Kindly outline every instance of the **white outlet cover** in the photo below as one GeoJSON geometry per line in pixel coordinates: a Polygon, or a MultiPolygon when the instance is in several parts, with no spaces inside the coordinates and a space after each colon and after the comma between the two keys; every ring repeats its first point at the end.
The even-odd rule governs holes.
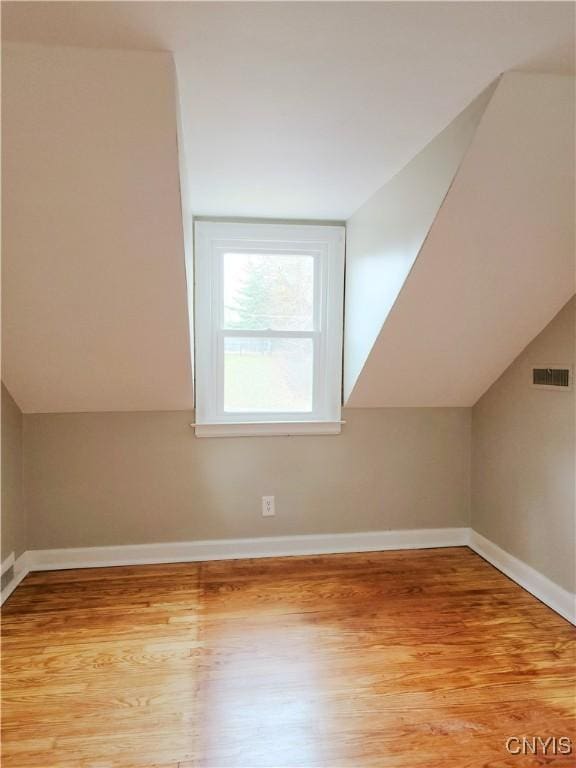
{"type": "Polygon", "coordinates": [[[262,517],[275,516],[275,496],[262,496],[262,517]]]}

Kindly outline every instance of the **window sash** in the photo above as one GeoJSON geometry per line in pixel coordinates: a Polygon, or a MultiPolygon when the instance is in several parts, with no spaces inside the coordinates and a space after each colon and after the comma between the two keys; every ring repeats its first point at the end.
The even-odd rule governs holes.
{"type": "MultiPolygon", "coordinates": [[[[224,290],[224,255],[231,252],[238,253],[287,256],[295,255],[300,256],[307,256],[313,258],[314,266],[313,325],[312,331],[320,331],[323,324],[322,311],[325,298],[323,294],[322,287],[325,257],[323,248],[306,248],[301,245],[297,245],[292,248],[275,246],[263,247],[261,243],[254,247],[245,244],[241,247],[230,247],[229,245],[220,243],[215,245],[212,256],[213,260],[212,269],[213,275],[212,287],[213,291],[213,301],[215,309],[215,320],[219,328],[229,330],[235,330],[226,327],[224,320],[225,303],[224,290]]],[[[280,331],[284,334],[289,331],[280,331]]]]}
{"type": "Polygon", "coordinates": [[[312,330],[308,331],[276,331],[271,329],[267,330],[256,330],[236,329],[222,328],[218,331],[223,335],[229,337],[271,338],[314,338],[320,335],[319,331],[312,330]]]}
{"type": "Polygon", "coordinates": [[[325,268],[324,247],[318,248],[303,247],[298,245],[281,247],[275,245],[265,246],[260,243],[255,247],[244,244],[242,248],[231,247],[227,244],[217,244],[212,253],[213,284],[213,306],[218,329],[215,334],[216,357],[214,375],[215,386],[214,411],[217,421],[300,421],[322,416],[318,401],[321,394],[321,381],[320,383],[322,350],[320,342],[321,338],[321,330],[325,325],[325,268]],[[232,329],[226,327],[224,320],[225,305],[224,284],[224,256],[229,252],[239,253],[271,255],[301,255],[313,258],[314,266],[314,276],[313,331],[288,331],[232,329]],[[224,341],[226,337],[261,338],[310,338],[313,342],[313,372],[311,409],[304,411],[226,411],[224,405],[225,390],[224,369],[224,341]]]}
{"type": "MultiPolygon", "coordinates": [[[[292,248],[281,248],[277,246],[263,247],[261,243],[256,247],[236,247],[232,248],[222,244],[215,246],[214,253],[215,262],[213,287],[215,294],[214,299],[219,310],[217,322],[220,328],[228,330],[237,330],[227,327],[224,321],[225,306],[224,285],[224,258],[227,253],[244,253],[248,255],[295,256],[305,256],[313,259],[313,318],[312,329],[305,329],[308,331],[312,330],[316,331],[320,330],[321,322],[321,303],[323,299],[321,286],[322,274],[322,261],[323,249],[305,248],[300,245],[292,248]]],[[[283,334],[289,331],[280,329],[283,334]]],[[[273,329],[261,329],[271,331],[273,329]]]]}
{"type": "Polygon", "coordinates": [[[197,321],[195,325],[197,342],[197,366],[204,366],[197,380],[197,422],[201,424],[228,423],[335,422],[340,420],[343,289],[343,228],[311,225],[226,224],[213,222],[199,222],[196,241],[204,240],[196,251],[196,302],[197,321]],[[285,330],[228,328],[224,325],[224,254],[229,252],[298,255],[312,256],[314,260],[314,329],[293,331],[285,330]],[[313,344],[312,410],[299,412],[257,411],[224,411],[224,339],[237,338],[311,339],[313,344]],[[265,233],[270,230],[281,231],[281,237],[268,240],[265,233]],[[242,236],[245,230],[250,234],[246,237],[242,236]]]}
{"type": "Polygon", "coordinates": [[[215,378],[216,384],[216,415],[219,420],[228,421],[295,421],[310,420],[319,413],[318,402],[321,386],[320,378],[322,369],[318,363],[322,356],[321,341],[321,334],[317,331],[251,331],[219,329],[217,336],[217,346],[215,378]],[[226,411],[224,407],[225,386],[224,371],[224,354],[225,338],[243,338],[276,339],[291,338],[312,340],[312,404],[310,410],[302,411],[226,411]]]}

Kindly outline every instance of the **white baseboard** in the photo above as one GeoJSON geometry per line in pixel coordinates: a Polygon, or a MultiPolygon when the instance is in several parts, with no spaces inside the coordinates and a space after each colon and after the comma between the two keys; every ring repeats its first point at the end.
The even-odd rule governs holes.
{"type": "Polygon", "coordinates": [[[5,601],[29,571],[55,570],[130,565],[137,565],[285,556],[311,555],[444,547],[467,546],[570,622],[576,625],[576,597],[531,567],[505,551],[472,529],[462,528],[449,528],[405,530],[232,539],[44,550],[29,550],[14,561],[14,577],[1,593],[1,603],[5,601]]]}
{"type": "Polygon", "coordinates": [[[518,584],[573,624],[576,624],[576,595],[564,589],[530,566],[507,552],[480,534],[471,529],[469,543],[470,548],[518,584]]]}
{"type": "MultiPolygon", "coordinates": [[[[18,558],[14,559],[13,554],[11,562],[7,567],[8,568],[13,566],[13,577],[0,594],[0,605],[2,605],[9,596],[13,593],[16,588],[29,572],[29,552],[25,551],[18,558]]],[[[4,574],[4,562],[2,565],[2,571],[4,574]]],[[[8,557],[5,562],[9,560],[8,557]]]]}
{"type": "Polygon", "coordinates": [[[468,528],[429,529],[307,535],[197,541],[165,543],[30,551],[30,570],[49,570],[143,564],[151,564],[284,556],[311,555],[406,549],[465,546],[468,540],[468,528]]]}
{"type": "Polygon", "coordinates": [[[0,575],[4,575],[5,572],[14,565],[15,561],[15,557],[14,552],[11,552],[5,559],[1,564],[0,569],[0,575]]]}

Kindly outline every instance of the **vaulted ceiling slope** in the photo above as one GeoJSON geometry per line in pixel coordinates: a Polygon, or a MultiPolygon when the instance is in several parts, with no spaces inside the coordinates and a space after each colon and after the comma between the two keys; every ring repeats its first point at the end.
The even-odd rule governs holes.
{"type": "Polygon", "coordinates": [[[3,46],[3,138],[3,379],[24,412],[46,412],[175,409],[192,407],[192,393],[176,130],[175,82],[172,58],[167,53],[90,50],[16,44],[3,46]]]}
{"type": "Polygon", "coordinates": [[[573,67],[574,5],[564,2],[12,2],[1,3],[3,38],[52,45],[172,51],[177,69],[183,121],[183,138],[189,174],[191,212],[197,215],[345,220],[455,118],[472,100],[504,71],[520,68],[559,73],[573,67]]]}
{"type": "MultiPolygon", "coordinates": [[[[2,2],[3,69],[3,378],[23,410],[32,412],[190,409],[193,403],[184,252],[192,214],[346,219],[432,140],[505,69],[563,72],[573,67],[574,5],[550,2],[418,3],[2,2]],[[176,143],[178,105],[182,112],[181,152],[176,143]],[[182,181],[188,182],[189,203],[181,201],[182,181]],[[172,56],[176,61],[180,105],[176,96],[172,56]],[[178,173],[185,154],[189,174],[178,173]]],[[[558,280],[566,285],[563,257],[551,256],[544,280],[536,257],[565,248],[556,238],[569,200],[564,169],[556,169],[565,127],[549,128],[553,87],[525,96],[505,77],[486,112],[463,167],[398,298],[403,271],[385,305],[374,309],[371,293],[363,294],[372,322],[347,377],[351,405],[467,404],[552,314],[558,280]],[[486,329],[498,340],[484,351],[486,329]],[[454,338],[454,329],[467,322],[471,327],[454,338]],[[480,150],[485,123],[493,126],[480,150]]],[[[451,163],[407,247],[413,261],[466,141],[454,145],[451,163]]],[[[362,316],[353,302],[348,308],[349,328],[362,316]]],[[[347,343],[347,366],[355,350],[347,343]]]]}
{"type": "Polygon", "coordinates": [[[386,318],[398,295],[410,271],[474,135],[494,88],[494,84],[475,99],[463,112],[391,180],[385,185],[347,221],[347,242],[346,301],[344,391],[346,399],[355,384],[386,318]]]}
{"type": "MultiPolygon", "coordinates": [[[[363,367],[348,392],[348,406],[471,406],[571,297],[575,292],[574,235],[574,83],[573,77],[509,72],[501,79],[485,111],[468,150],[409,275],[386,318],[363,367]]],[[[383,250],[380,258],[394,265],[394,252],[383,250]]],[[[347,264],[351,273],[363,259],[358,256],[347,264]]],[[[385,268],[380,264],[378,280],[385,280],[385,268]]]]}

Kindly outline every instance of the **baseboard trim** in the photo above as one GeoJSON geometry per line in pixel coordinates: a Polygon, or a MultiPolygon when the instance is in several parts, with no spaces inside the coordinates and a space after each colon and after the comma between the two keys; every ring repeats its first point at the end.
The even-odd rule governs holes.
{"type": "Polygon", "coordinates": [[[469,542],[470,548],[507,576],[563,617],[573,624],[576,624],[576,595],[564,589],[530,566],[504,550],[471,528],[469,542]]]}
{"type": "Polygon", "coordinates": [[[283,556],[312,555],[405,549],[465,546],[468,540],[468,528],[427,529],[308,535],[214,540],[149,544],[30,551],[30,570],[50,570],[146,564],[153,564],[283,556]]]}
{"type": "Polygon", "coordinates": [[[9,567],[13,567],[13,577],[11,580],[0,593],[0,605],[2,605],[5,601],[14,591],[29,572],[30,571],[29,564],[29,552],[25,551],[18,558],[14,559],[9,567]]]}
{"type": "Polygon", "coordinates": [[[451,528],[378,531],[364,532],[215,540],[44,550],[29,550],[18,557],[13,563],[14,577],[1,593],[0,605],[6,600],[30,571],[56,570],[219,560],[395,550],[469,546],[472,550],[571,623],[576,625],[576,596],[553,582],[543,575],[470,528],[451,528]]]}
{"type": "Polygon", "coordinates": [[[1,564],[0,569],[0,575],[4,575],[4,573],[12,567],[15,563],[15,557],[14,552],[11,552],[5,559],[1,564]]]}

